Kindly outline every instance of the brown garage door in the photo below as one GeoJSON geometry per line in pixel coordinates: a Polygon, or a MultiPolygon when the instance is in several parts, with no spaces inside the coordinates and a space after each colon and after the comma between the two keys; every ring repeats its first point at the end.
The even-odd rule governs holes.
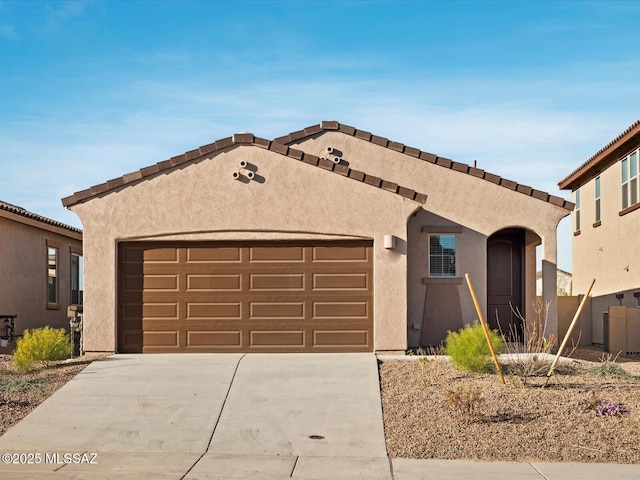
{"type": "Polygon", "coordinates": [[[372,242],[350,241],[344,242],[286,243],[282,242],[250,243],[121,244],[119,248],[119,279],[118,340],[120,352],[311,352],[372,351],[373,318],[372,313],[372,242]]]}

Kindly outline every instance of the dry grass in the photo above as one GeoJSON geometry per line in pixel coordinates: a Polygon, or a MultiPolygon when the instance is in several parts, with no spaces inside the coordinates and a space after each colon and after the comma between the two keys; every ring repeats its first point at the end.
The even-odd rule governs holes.
{"type": "MultiPolygon", "coordinates": [[[[497,375],[467,374],[457,370],[445,360],[426,361],[391,361],[381,364],[380,371],[383,409],[387,447],[391,457],[523,461],[640,463],[640,450],[637,445],[640,427],[640,379],[599,378],[589,371],[598,364],[580,360],[560,365],[548,386],[541,390],[544,376],[530,377],[525,384],[519,377],[507,376],[507,386],[500,385],[497,375]],[[629,412],[621,417],[601,417],[593,410],[594,396],[599,400],[611,399],[624,405],[629,412]]],[[[631,375],[640,375],[640,361],[620,364],[631,375]]],[[[597,360],[595,349],[580,349],[575,354],[597,360]]]]}

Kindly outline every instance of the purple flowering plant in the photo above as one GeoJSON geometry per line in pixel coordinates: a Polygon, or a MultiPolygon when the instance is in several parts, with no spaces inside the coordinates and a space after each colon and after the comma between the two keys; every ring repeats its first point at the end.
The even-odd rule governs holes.
{"type": "Polygon", "coordinates": [[[606,416],[621,416],[627,413],[626,407],[620,403],[614,402],[610,399],[606,399],[601,401],[600,405],[597,406],[596,411],[597,415],[605,417],[606,416]]]}

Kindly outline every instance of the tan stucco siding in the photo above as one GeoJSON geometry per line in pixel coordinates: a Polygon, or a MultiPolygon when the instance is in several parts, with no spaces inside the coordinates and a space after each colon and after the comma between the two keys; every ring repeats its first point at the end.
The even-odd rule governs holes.
{"type": "Polygon", "coordinates": [[[374,240],[374,349],[379,350],[401,350],[406,348],[406,255],[401,248],[394,252],[383,249],[383,235],[394,235],[406,243],[407,219],[420,205],[399,196],[254,146],[240,146],[216,156],[145,180],[133,185],[72,207],[83,221],[85,244],[85,350],[90,351],[110,351],[116,348],[117,243],[122,241],[141,240],[212,240],[369,238],[374,240]],[[232,173],[238,170],[241,159],[256,167],[256,178],[248,183],[232,179],[232,173]]]}
{"type": "MultiPolygon", "coordinates": [[[[427,237],[421,227],[459,227],[461,232],[458,238],[458,277],[469,272],[482,307],[486,316],[487,239],[490,235],[502,229],[514,227],[527,229],[525,304],[527,315],[532,315],[535,301],[535,245],[542,242],[542,256],[554,269],[557,259],[556,230],[558,222],[569,213],[565,209],[464,173],[442,167],[339,132],[326,132],[299,142],[300,148],[315,155],[331,157],[326,151],[329,146],[343,153],[342,159],[353,169],[362,170],[429,195],[424,210],[410,219],[408,228],[409,266],[407,281],[408,323],[409,346],[418,346],[422,336],[422,343],[439,343],[446,333],[474,320],[477,316],[465,283],[451,284],[434,282],[424,286],[422,279],[428,277],[427,256],[428,252],[427,237]]],[[[555,279],[547,282],[554,287],[547,292],[547,300],[555,304],[555,279]]],[[[552,332],[556,325],[551,318],[552,332]]]]}
{"type": "MultiPolygon", "coordinates": [[[[597,278],[592,291],[593,296],[605,295],[640,287],[640,210],[637,210],[622,216],[618,215],[622,208],[621,179],[621,168],[619,160],[600,174],[601,198],[601,225],[594,228],[595,216],[595,177],[580,187],[581,203],[581,223],[580,234],[573,237],[573,278],[574,294],[584,294],[592,279],[597,278]]],[[[571,221],[575,230],[575,213],[571,221]]]]}
{"type": "MultiPolygon", "coordinates": [[[[592,292],[591,310],[592,332],[592,342],[602,344],[604,337],[603,317],[609,306],[622,305],[630,307],[637,307],[637,300],[632,294],[640,290],[640,213],[640,209],[622,216],[618,215],[622,208],[621,165],[619,160],[600,173],[601,207],[601,224],[595,227],[595,176],[580,186],[581,205],[580,212],[581,225],[579,234],[573,236],[573,295],[585,294],[592,279],[596,279],[592,292]],[[616,297],[617,292],[624,295],[620,302],[616,297]]],[[[576,224],[575,213],[572,213],[572,223],[574,232],[576,224]]]]}
{"type": "Polygon", "coordinates": [[[76,251],[81,251],[82,245],[80,241],[65,236],[9,219],[0,216],[0,314],[17,314],[15,334],[22,334],[23,330],[47,326],[68,329],[67,307],[71,302],[71,247],[76,251]],[[47,308],[47,242],[58,248],[59,308],[47,308]]]}

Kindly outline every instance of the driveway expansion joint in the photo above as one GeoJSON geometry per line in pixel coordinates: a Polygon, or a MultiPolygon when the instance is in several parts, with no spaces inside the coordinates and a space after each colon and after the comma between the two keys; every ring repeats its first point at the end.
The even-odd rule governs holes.
{"type": "Polygon", "coordinates": [[[534,464],[529,462],[529,465],[545,480],[551,480],[541,472],[534,464]]]}
{"type": "Polygon", "coordinates": [[[231,379],[228,387],[217,418],[213,428],[210,436],[209,441],[205,450],[198,458],[193,464],[184,474],[181,478],[181,480],[184,480],[187,476],[196,466],[209,451],[210,449],[214,434],[219,423],[223,412],[238,370],[241,361],[245,358],[246,354],[245,352],[239,359],[236,365],[231,379]]]}

